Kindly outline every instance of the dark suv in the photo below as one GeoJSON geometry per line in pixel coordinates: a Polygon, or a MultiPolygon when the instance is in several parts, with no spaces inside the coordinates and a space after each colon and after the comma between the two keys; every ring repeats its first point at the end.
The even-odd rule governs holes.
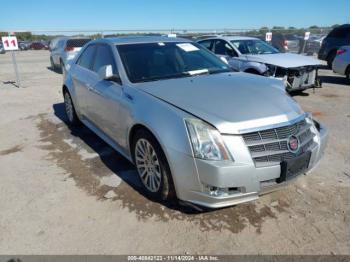
{"type": "Polygon", "coordinates": [[[328,67],[332,68],[331,67],[336,54],[338,48],[344,45],[350,45],[350,24],[345,24],[340,26],[333,29],[327,36],[323,41],[320,49],[318,54],[318,58],[321,60],[327,61],[328,67]]]}

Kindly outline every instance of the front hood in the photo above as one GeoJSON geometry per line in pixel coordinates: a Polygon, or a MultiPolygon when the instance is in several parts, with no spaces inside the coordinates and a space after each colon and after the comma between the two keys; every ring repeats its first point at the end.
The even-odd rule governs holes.
{"type": "Polygon", "coordinates": [[[278,54],[274,54],[252,55],[246,55],[246,58],[250,61],[258,62],[262,63],[269,64],[285,68],[292,68],[306,66],[319,65],[321,64],[319,60],[315,59],[315,58],[302,55],[287,53],[276,53],[278,54]]]}
{"type": "Polygon", "coordinates": [[[224,74],[206,75],[178,79],[164,80],[138,84],[140,89],[181,109],[206,121],[216,127],[221,133],[232,134],[237,134],[261,127],[287,122],[298,117],[303,113],[298,104],[289,96],[285,93],[283,83],[279,80],[243,73],[222,73],[224,74]]]}

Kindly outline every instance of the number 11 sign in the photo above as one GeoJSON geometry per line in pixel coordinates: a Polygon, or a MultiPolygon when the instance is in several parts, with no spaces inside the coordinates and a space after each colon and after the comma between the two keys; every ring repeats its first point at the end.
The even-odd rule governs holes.
{"type": "Polygon", "coordinates": [[[3,46],[6,51],[11,51],[18,50],[18,44],[16,36],[10,36],[6,37],[2,37],[3,46]]]}
{"type": "Polygon", "coordinates": [[[4,49],[7,51],[12,51],[12,59],[16,76],[17,84],[18,87],[21,87],[20,79],[17,64],[14,50],[18,50],[18,44],[16,36],[8,36],[6,37],[2,37],[2,41],[4,49]]]}

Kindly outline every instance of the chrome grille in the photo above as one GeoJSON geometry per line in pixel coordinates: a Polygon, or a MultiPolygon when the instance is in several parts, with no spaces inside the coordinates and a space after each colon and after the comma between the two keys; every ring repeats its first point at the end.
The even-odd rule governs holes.
{"type": "Polygon", "coordinates": [[[243,135],[243,138],[247,146],[254,161],[256,167],[262,167],[266,166],[277,165],[286,160],[291,159],[299,155],[313,147],[313,139],[315,135],[310,129],[311,125],[304,120],[291,125],[270,129],[249,133],[243,135]],[[295,153],[288,150],[288,138],[293,135],[299,139],[299,150],[295,153]]]}

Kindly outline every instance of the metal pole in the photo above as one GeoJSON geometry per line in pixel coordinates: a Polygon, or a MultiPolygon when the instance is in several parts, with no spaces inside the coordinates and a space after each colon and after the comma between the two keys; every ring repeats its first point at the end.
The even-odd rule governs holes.
{"type": "Polygon", "coordinates": [[[11,51],[12,55],[12,60],[14,67],[16,78],[16,80],[18,88],[22,87],[21,86],[19,75],[17,64],[16,60],[15,53],[14,51],[11,51]]]}
{"type": "Polygon", "coordinates": [[[302,48],[301,53],[304,54],[306,46],[307,39],[306,41],[305,38],[303,44],[302,48]]]}

